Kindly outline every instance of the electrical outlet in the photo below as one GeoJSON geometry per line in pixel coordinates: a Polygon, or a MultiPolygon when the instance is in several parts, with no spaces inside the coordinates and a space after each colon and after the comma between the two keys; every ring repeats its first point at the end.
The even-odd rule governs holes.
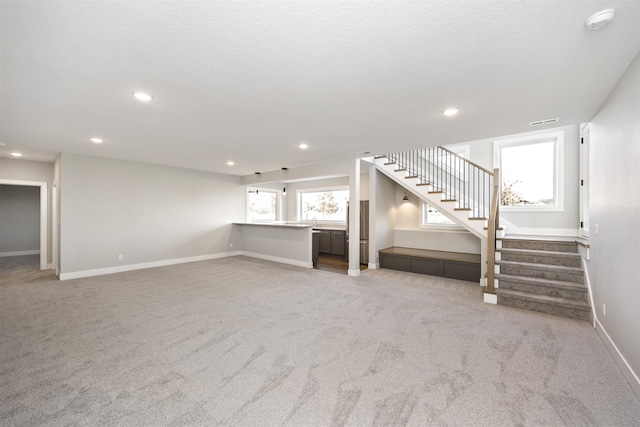
{"type": "Polygon", "coordinates": [[[599,234],[599,224],[595,224],[595,234],[599,234]]]}
{"type": "Polygon", "coordinates": [[[230,248],[233,248],[233,243],[231,243],[229,244],[230,248]]]}
{"type": "Polygon", "coordinates": [[[124,259],[123,254],[119,254],[118,256],[118,260],[121,261],[124,259]]]}
{"type": "Polygon", "coordinates": [[[603,302],[602,307],[603,316],[606,317],[606,303],[605,305],[603,302]]]}

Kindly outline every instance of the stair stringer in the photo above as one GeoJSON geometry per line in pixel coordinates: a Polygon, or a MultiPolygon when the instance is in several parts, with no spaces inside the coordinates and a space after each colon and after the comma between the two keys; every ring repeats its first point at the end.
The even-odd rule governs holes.
{"type": "Polygon", "coordinates": [[[377,169],[401,186],[424,201],[433,206],[456,223],[482,240],[484,248],[487,237],[486,220],[476,220],[469,219],[469,211],[463,210],[455,210],[456,201],[442,201],[442,193],[429,193],[433,186],[427,185],[417,186],[417,178],[406,178],[408,172],[404,171],[396,171],[397,164],[386,164],[386,158],[378,158],[373,161],[377,169]]]}

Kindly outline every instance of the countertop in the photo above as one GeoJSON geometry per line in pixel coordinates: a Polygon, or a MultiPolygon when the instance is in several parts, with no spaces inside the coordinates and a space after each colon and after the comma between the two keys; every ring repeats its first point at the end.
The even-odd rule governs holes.
{"type": "Polygon", "coordinates": [[[320,225],[316,226],[311,224],[304,223],[290,222],[275,222],[235,222],[232,224],[239,225],[266,226],[282,227],[295,228],[310,228],[310,227],[314,230],[320,231],[324,230],[331,231],[331,230],[338,231],[345,231],[347,226],[331,225],[320,225]]]}
{"type": "Polygon", "coordinates": [[[284,227],[287,228],[311,228],[312,226],[308,224],[290,223],[265,222],[264,223],[260,222],[235,222],[232,224],[239,225],[262,226],[284,227]]]}

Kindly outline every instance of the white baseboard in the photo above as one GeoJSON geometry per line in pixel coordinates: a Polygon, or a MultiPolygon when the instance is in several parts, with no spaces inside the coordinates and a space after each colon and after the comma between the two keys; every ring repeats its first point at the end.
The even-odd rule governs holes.
{"type": "Polygon", "coordinates": [[[353,277],[357,277],[360,276],[360,270],[359,268],[357,269],[349,269],[348,271],[348,275],[353,277]]]}
{"type": "Polygon", "coordinates": [[[379,264],[380,263],[368,263],[368,269],[377,270],[375,269],[380,269],[379,264]]]}
{"type": "Polygon", "coordinates": [[[292,265],[305,268],[313,268],[313,263],[311,262],[304,261],[287,258],[279,257],[257,253],[245,251],[239,251],[238,255],[242,255],[254,258],[286,264],[292,265]]]}
{"type": "Polygon", "coordinates": [[[0,253],[0,257],[23,256],[26,255],[35,255],[40,254],[40,250],[27,250],[25,251],[4,252],[0,253]]]}
{"type": "Polygon", "coordinates": [[[172,265],[191,262],[209,260],[234,256],[240,255],[242,251],[238,251],[234,252],[230,252],[197,256],[173,259],[135,264],[79,271],[68,273],[59,273],[59,277],[60,281],[81,278],[90,277],[129,271],[157,267],[172,265]]]}
{"type": "Polygon", "coordinates": [[[598,334],[620,370],[639,400],[640,398],[640,379],[636,373],[633,370],[610,337],[597,318],[595,322],[598,334]]]}
{"type": "Polygon", "coordinates": [[[483,299],[485,303],[496,304],[497,304],[497,296],[496,294],[484,293],[483,299]]]}

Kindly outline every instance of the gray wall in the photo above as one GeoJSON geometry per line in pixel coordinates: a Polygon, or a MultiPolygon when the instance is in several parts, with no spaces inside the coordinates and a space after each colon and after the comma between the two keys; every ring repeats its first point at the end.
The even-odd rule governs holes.
{"type": "Polygon", "coordinates": [[[0,185],[0,255],[14,252],[35,251],[39,253],[40,247],[40,187],[12,185],[0,185]]]}
{"type": "Polygon", "coordinates": [[[63,154],[60,159],[61,223],[60,231],[61,253],[61,273],[66,274],[96,269],[225,253],[240,250],[240,238],[232,229],[232,222],[244,222],[244,189],[238,177],[130,162],[63,154]],[[124,261],[118,261],[118,254],[124,254],[124,261]]]}
{"type": "Polygon", "coordinates": [[[21,181],[46,182],[48,195],[47,204],[47,241],[48,250],[47,263],[52,263],[52,202],[51,193],[54,174],[53,163],[34,161],[0,158],[0,179],[21,181]]]}
{"type": "MultiPolygon", "coordinates": [[[[590,124],[590,191],[589,195],[591,260],[588,265],[597,318],[637,376],[640,376],[640,193],[638,186],[640,174],[640,54],[635,59],[590,124]],[[602,304],[606,304],[606,318],[602,312],[602,304]],[[599,224],[599,233],[595,234],[595,224],[599,224]]],[[[640,388],[636,384],[636,394],[640,388]]]]}

